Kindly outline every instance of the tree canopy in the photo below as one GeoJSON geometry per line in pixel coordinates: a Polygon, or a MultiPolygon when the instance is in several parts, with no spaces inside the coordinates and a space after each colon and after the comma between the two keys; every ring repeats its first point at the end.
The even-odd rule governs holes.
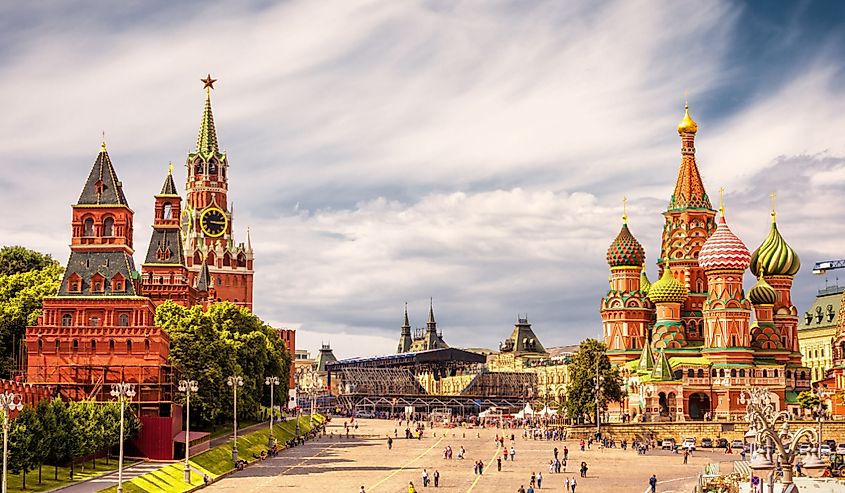
{"type": "Polygon", "coordinates": [[[568,369],[570,378],[570,384],[567,389],[567,397],[565,407],[568,418],[590,418],[595,422],[596,403],[598,399],[599,408],[603,411],[607,409],[608,402],[617,402],[621,400],[623,395],[621,377],[617,368],[612,365],[606,354],[606,345],[594,339],[586,339],[580,344],[580,348],[573,357],[568,369]],[[601,389],[597,399],[596,389],[597,363],[601,389]]]}
{"type": "MultiPolygon", "coordinates": [[[[278,332],[248,310],[227,302],[212,304],[206,311],[199,306],[185,308],[169,301],[159,306],[156,313],[156,324],[168,332],[170,339],[170,361],[181,377],[198,381],[199,391],[191,397],[191,413],[201,426],[208,426],[231,418],[233,413],[233,393],[226,380],[229,375],[243,376],[244,384],[238,391],[238,417],[256,418],[260,413],[260,404],[269,402],[269,391],[264,384],[265,376],[277,376],[285,383],[289,377],[290,356],[278,332]]],[[[287,386],[280,386],[277,390],[276,402],[286,402],[287,386]]],[[[176,399],[184,398],[180,393],[176,399]]]]}
{"type": "Polygon", "coordinates": [[[10,377],[15,368],[15,359],[22,344],[27,326],[35,324],[41,312],[43,297],[57,294],[60,285],[63,268],[49,256],[20,247],[2,247],[0,251],[0,375],[10,377]]]}

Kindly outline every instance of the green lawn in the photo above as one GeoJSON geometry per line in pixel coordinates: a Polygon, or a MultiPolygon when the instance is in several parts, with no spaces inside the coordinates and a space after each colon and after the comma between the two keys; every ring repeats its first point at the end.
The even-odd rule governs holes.
{"type": "Polygon", "coordinates": [[[117,469],[117,459],[115,458],[106,465],[104,459],[99,459],[94,470],[89,462],[85,464],[84,471],[81,465],[77,464],[74,469],[74,478],[72,482],[69,478],[70,467],[58,467],[58,480],[54,480],[55,468],[52,466],[43,466],[42,473],[42,481],[40,485],[38,482],[38,470],[31,471],[27,473],[26,484],[26,490],[22,490],[23,475],[9,473],[7,482],[8,492],[40,492],[49,490],[73,483],[83,481],[102,474],[113,471],[117,469]]]}
{"type": "MultiPolygon", "coordinates": [[[[183,480],[183,464],[177,463],[133,479],[124,484],[124,493],[150,493],[154,492],[181,493],[202,482],[202,474],[192,471],[192,485],[187,485],[183,480]]],[[[231,444],[227,443],[211,449],[195,456],[190,461],[192,468],[202,471],[211,478],[215,478],[222,474],[230,471],[234,468],[231,458],[231,444]]],[[[238,438],[238,444],[239,456],[243,459],[252,462],[254,454],[258,455],[263,450],[267,449],[269,429],[261,430],[238,438]]],[[[274,425],[274,435],[279,443],[294,437],[296,425],[294,419],[287,422],[274,425]]],[[[311,430],[311,420],[309,416],[299,417],[300,429],[303,434],[311,430]]],[[[315,415],[314,421],[321,424],[325,418],[320,415],[315,415]]],[[[105,492],[116,492],[116,486],[100,491],[105,492]]]]}

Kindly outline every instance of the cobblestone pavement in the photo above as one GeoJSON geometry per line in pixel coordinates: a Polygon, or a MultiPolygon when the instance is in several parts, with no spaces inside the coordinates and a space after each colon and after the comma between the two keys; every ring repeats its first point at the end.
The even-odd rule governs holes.
{"type": "MultiPolygon", "coordinates": [[[[646,455],[615,449],[579,451],[577,441],[557,442],[521,439],[521,430],[514,430],[517,440],[505,442],[509,448],[512,442],[516,452],[516,460],[502,462],[502,471],[497,471],[496,457],[500,454],[493,441],[499,429],[433,429],[421,440],[395,439],[392,451],[387,449],[387,434],[393,435],[395,421],[360,420],[360,428],[348,439],[339,437],[343,431],[343,420],[336,418],[328,429],[336,436],[323,438],[283,452],[280,456],[249,467],[210,486],[207,491],[244,493],[277,490],[357,493],[363,484],[367,493],[406,493],[412,480],[418,492],[427,491],[434,493],[435,487],[423,488],[421,477],[424,468],[431,477],[436,469],[440,474],[440,486],[436,491],[473,493],[494,492],[515,492],[523,484],[527,490],[531,472],[543,472],[543,491],[564,491],[563,482],[566,477],[578,479],[577,492],[645,492],[650,474],[656,474],[659,482],[657,492],[690,492],[705,464],[737,458],[714,452],[697,452],[684,466],[682,456],[662,451],[651,451],[646,455]],[[568,473],[548,473],[553,448],[558,447],[562,452],[564,445],[569,448],[568,473]],[[473,463],[482,460],[486,468],[481,476],[474,474],[473,463]],[[578,467],[583,460],[589,467],[587,478],[579,478],[578,467]],[[443,450],[449,444],[453,450],[453,460],[443,460],[443,450]],[[456,459],[461,445],[466,449],[466,459],[456,459]]],[[[723,471],[731,472],[732,464],[722,464],[723,471]]]]}

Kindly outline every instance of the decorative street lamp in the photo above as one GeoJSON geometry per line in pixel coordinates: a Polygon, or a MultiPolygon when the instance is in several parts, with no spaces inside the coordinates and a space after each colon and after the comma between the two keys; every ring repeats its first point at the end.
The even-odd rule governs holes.
{"type": "Polygon", "coordinates": [[[274,387],[278,385],[280,381],[278,377],[274,376],[269,376],[265,378],[265,385],[270,385],[270,424],[268,440],[268,444],[270,449],[274,446],[275,440],[273,431],[274,413],[274,387]]]}
{"type": "Polygon", "coordinates": [[[134,388],[134,384],[121,382],[117,384],[112,384],[110,393],[112,397],[117,397],[120,403],[120,432],[119,455],[117,492],[122,493],[123,489],[123,469],[124,447],[124,411],[126,398],[132,399],[136,394],[134,388]]]}
{"type": "Polygon", "coordinates": [[[227,384],[233,388],[233,404],[234,408],[233,415],[233,440],[232,459],[234,463],[237,463],[238,458],[237,437],[237,388],[243,385],[243,378],[240,376],[229,376],[227,379],[227,384]]]}
{"type": "Polygon", "coordinates": [[[198,384],[196,380],[180,380],[178,386],[178,391],[186,393],[186,426],[185,449],[184,481],[189,484],[191,484],[191,472],[189,464],[190,431],[190,399],[191,393],[197,392],[198,388],[198,384]]]}
{"type": "MultiPolygon", "coordinates": [[[[739,402],[746,405],[746,420],[749,424],[749,429],[756,435],[758,443],[762,445],[765,438],[765,456],[759,454],[751,461],[750,468],[764,477],[772,473],[776,466],[772,453],[776,453],[783,470],[782,482],[784,486],[783,493],[797,493],[798,489],[793,482],[793,466],[799,451],[799,444],[802,439],[809,438],[812,443],[819,443],[819,436],[817,431],[811,428],[802,428],[791,434],[789,428],[789,413],[785,411],[777,412],[768,389],[757,387],[753,387],[741,392],[739,402]]],[[[817,477],[824,473],[826,465],[818,456],[818,445],[815,454],[808,452],[803,462],[803,469],[810,477],[817,477]]],[[[769,489],[773,488],[772,482],[769,489]]]]}
{"type": "Polygon", "coordinates": [[[0,408],[3,412],[3,458],[2,481],[2,493],[6,493],[7,489],[7,470],[8,448],[9,416],[11,411],[19,411],[23,408],[22,395],[9,392],[0,394],[0,408]]]}

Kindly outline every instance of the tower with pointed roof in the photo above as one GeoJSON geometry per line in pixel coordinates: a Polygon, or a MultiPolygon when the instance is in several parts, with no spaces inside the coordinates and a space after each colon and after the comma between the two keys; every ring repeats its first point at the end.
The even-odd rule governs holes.
{"type": "Polygon", "coordinates": [[[682,307],[681,319],[685,332],[685,338],[689,341],[703,341],[703,325],[702,306],[707,296],[707,278],[698,263],[698,255],[704,243],[716,229],[714,220],[715,214],[704,186],[695,157],[695,139],[698,129],[697,123],[691,118],[688,104],[685,104],[685,115],[677,127],[681,142],[681,162],[674,190],[664,215],[664,226],[662,236],[661,255],[657,262],[663,268],[669,267],[675,276],[687,289],[689,294],[682,307]]]}
{"type": "Polygon", "coordinates": [[[442,334],[437,331],[437,323],[434,316],[433,305],[433,300],[430,300],[430,305],[428,318],[425,329],[419,329],[415,330],[409,350],[411,352],[425,351],[426,350],[448,348],[448,346],[443,339],[442,334]]]}
{"type": "Polygon", "coordinates": [[[211,92],[215,80],[209,76],[204,80],[205,100],[195,151],[189,153],[186,162],[186,206],[181,215],[181,227],[184,240],[190,284],[196,286],[204,265],[208,266],[209,281],[215,292],[214,301],[228,301],[251,309],[253,297],[253,265],[254,257],[251,242],[247,233],[247,243],[236,243],[233,231],[233,207],[228,199],[228,155],[220,150],[211,104],[211,92]]]}
{"type": "Polygon", "coordinates": [[[627,222],[627,211],[624,211],[621,230],[608,249],[606,259],[610,268],[610,287],[601,301],[600,311],[602,319],[604,340],[608,348],[608,355],[613,363],[622,363],[638,358],[641,348],[649,342],[648,328],[653,319],[653,306],[646,296],[646,289],[650,286],[644,270],[645,252],[642,246],[629,230],[627,222]]]}
{"type": "Polygon", "coordinates": [[[133,214],[106,147],[103,143],[77,202],[72,207],[72,232],[70,257],[57,296],[44,297],[41,315],[35,325],[27,328],[27,383],[53,385],[63,399],[109,401],[109,385],[121,382],[144,382],[144,388],[133,401],[142,416],[157,416],[167,401],[165,386],[170,371],[168,366],[169,339],[166,333],[154,324],[155,304],[143,294],[141,280],[133,261],[133,214]]]}
{"type": "Polygon", "coordinates": [[[397,350],[397,353],[405,353],[410,351],[411,343],[412,345],[411,326],[409,320],[407,304],[406,302],[404,312],[404,321],[401,327],[400,339],[397,350]]]}
{"type": "Polygon", "coordinates": [[[182,200],[176,188],[172,173],[172,163],[160,191],[155,197],[153,229],[146,255],[142,267],[141,274],[143,293],[157,305],[171,299],[178,304],[188,307],[197,302],[197,294],[189,279],[179,219],[182,211],[182,200]]]}

